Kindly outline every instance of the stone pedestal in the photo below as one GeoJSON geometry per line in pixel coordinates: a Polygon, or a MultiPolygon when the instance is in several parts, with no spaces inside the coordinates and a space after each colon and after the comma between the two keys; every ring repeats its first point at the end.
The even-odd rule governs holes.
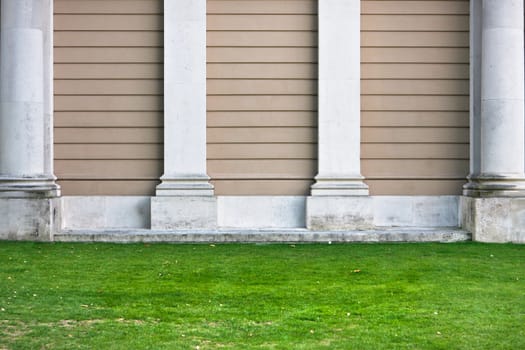
{"type": "Polygon", "coordinates": [[[53,198],[27,199],[19,198],[0,198],[0,240],[18,240],[41,241],[53,241],[53,232],[57,231],[60,221],[59,198],[53,198]]]}
{"type": "Polygon", "coordinates": [[[472,240],[481,242],[504,243],[508,242],[519,243],[525,243],[525,198],[482,198],[462,197],[461,202],[461,215],[462,227],[472,233],[472,240]]]}
{"type": "Polygon", "coordinates": [[[154,230],[172,230],[195,229],[215,229],[217,226],[217,199],[212,196],[170,196],[168,197],[155,197],[151,198],[151,228],[154,230]]]}

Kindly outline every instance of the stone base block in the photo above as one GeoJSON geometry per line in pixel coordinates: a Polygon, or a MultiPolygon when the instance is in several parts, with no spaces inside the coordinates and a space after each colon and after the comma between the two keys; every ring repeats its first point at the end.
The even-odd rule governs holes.
{"type": "Polygon", "coordinates": [[[0,239],[5,240],[51,241],[53,240],[53,234],[59,226],[59,200],[55,198],[23,199],[24,198],[0,198],[0,239]]]}
{"type": "Polygon", "coordinates": [[[373,228],[373,203],[371,197],[351,196],[312,196],[307,198],[306,207],[306,216],[307,228],[311,230],[361,230],[373,228]]]}
{"type": "Polygon", "coordinates": [[[213,229],[217,227],[217,198],[210,196],[175,196],[171,197],[151,197],[151,228],[154,230],[169,230],[192,229],[213,229]]]}
{"type": "Polygon", "coordinates": [[[472,238],[474,241],[499,243],[511,242],[516,243],[525,243],[525,198],[483,198],[461,197],[461,219],[463,228],[472,233],[472,238]]]}

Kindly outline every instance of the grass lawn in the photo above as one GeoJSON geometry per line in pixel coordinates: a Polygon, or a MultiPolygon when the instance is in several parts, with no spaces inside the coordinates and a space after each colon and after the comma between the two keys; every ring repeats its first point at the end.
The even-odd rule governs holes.
{"type": "Polygon", "coordinates": [[[51,244],[0,242],[0,349],[339,349],[525,349],[525,245],[488,245],[472,243],[448,244],[250,245],[173,245],[51,244]]]}

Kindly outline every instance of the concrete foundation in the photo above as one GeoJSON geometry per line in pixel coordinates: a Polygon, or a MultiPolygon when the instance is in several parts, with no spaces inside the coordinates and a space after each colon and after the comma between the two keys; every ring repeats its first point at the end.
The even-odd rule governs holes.
{"type": "Polygon", "coordinates": [[[174,196],[170,197],[151,197],[151,228],[155,230],[194,229],[213,229],[217,227],[217,198],[209,196],[174,196]]]}
{"type": "Polygon", "coordinates": [[[150,228],[150,197],[146,196],[67,196],[62,198],[62,223],[61,227],[64,229],[123,229],[127,228],[146,229],[150,228]]]}
{"type": "Polygon", "coordinates": [[[307,198],[306,207],[306,227],[311,230],[363,230],[373,228],[373,203],[371,197],[359,196],[342,196],[338,197],[326,196],[313,196],[307,198]]]}

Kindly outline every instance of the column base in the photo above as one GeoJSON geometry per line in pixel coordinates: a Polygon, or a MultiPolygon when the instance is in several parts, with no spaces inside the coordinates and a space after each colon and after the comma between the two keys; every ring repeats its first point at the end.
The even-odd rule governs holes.
{"type": "Polygon", "coordinates": [[[60,196],[60,186],[55,183],[56,177],[14,177],[0,176],[0,198],[54,198],[60,196]]]}
{"type": "Polygon", "coordinates": [[[44,198],[40,199],[32,198],[5,198],[0,198],[0,240],[7,240],[47,241],[53,241],[53,234],[59,228],[60,203],[58,198],[44,198]]]}
{"type": "Polygon", "coordinates": [[[200,229],[215,229],[217,226],[217,201],[216,197],[196,196],[176,196],[166,197],[151,197],[151,229],[156,230],[200,229]]]}
{"type": "Polygon", "coordinates": [[[496,197],[486,198],[461,197],[461,224],[464,229],[471,232],[473,240],[481,242],[504,243],[508,242],[519,243],[525,243],[525,198],[496,197]]]}
{"type": "Polygon", "coordinates": [[[156,196],[214,196],[214,186],[208,182],[210,178],[206,176],[198,177],[183,177],[185,178],[169,177],[163,176],[161,179],[162,183],[157,186],[156,191],[156,196]]]}
{"type": "Polygon", "coordinates": [[[346,178],[339,178],[323,177],[317,176],[315,179],[317,183],[311,186],[311,196],[369,196],[369,191],[368,186],[363,181],[364,177],[346,178]]]}
{"type": "Polygon", "coordinates": [[[355,196],[324,196],[312,196],[307,198],[306,205],[306,224],[308,229],[321,231],[326,230],[358,230],[371,229],[373,226],[374,215],[373,214],[373,203],[371,197],[355,196]]]}
{"type": "Polygon", "coordinates": [[[469,181],[463,188],[463,196],[486,198],[489,197],[525,197],[525,178],[521,177],[507,176],[499,176],[487,175],[483,176],[469,177],[469,181]]]}

